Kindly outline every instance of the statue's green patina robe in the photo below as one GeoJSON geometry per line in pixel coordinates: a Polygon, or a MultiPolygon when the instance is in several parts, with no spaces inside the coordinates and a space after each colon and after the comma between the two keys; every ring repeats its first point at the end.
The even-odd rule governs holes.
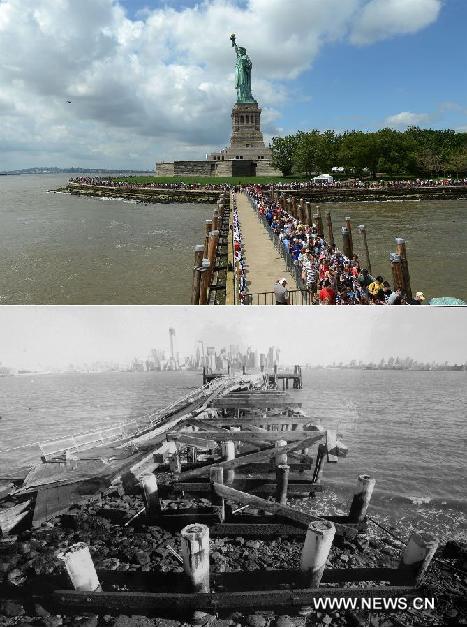
{"type": "Polygon", "coordinates": [[[235,49],[237,56],[235,71],[235,85],[237,92],[237,102],[242,103],[254,103],[256,102],[251,93],[251,77],[252,63],[246,52],[245,47],[238,47],[235,42],[235,35],[231,36],[232,45],[235,49]]]}

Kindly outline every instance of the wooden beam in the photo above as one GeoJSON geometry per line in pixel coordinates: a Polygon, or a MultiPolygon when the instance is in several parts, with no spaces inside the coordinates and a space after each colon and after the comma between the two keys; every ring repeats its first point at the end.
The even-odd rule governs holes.
{"type": "MultiPolygon", "coordinates": [[[[232,484],[227,485],[239,491],[251,491],[256,494],[268,495],[274,495],[276,491],[276,483],[268,481],[259,481],[254,478],[249,478],[239,479],[235,478],[232,484]]],[[[178,482],[173,484],[173,488],[188,493],[210,495],[212,488],[209,482],[178,482]]],[[[288,492],[296,494],[322,492],[324,487],[307,481],[302,483],[288,483],[288,492]]]]}
{"type": "Polygon", "coordinates": [[[296,588],[261,591],[242,591],[225,593],[214,591],[207,593],[182,593],[178,592],[162,593],[152,593],[132,591],[106,592],[93,593],[68,590],[56,590],[52,595],[53,602],[60,605],[68,614],[71,609],[74,614],[94,612],[102,614],[120,612],[131,614],[151,613],[156,614],[162,609],[178,612],[192,610],[201,610],[215,612],[221,609],[266,609],[311,606],[317,598],[330,598],[335,597],[351,599],[366,597],[413,597],[420,593],[413,587],[387,586],[385,587],[369,587],[361,588],[355,587],[343,588],[321,587],[317,589],[300,589],[296,588]]]}
{"type": "Polygon", "coordinates": [[[210,450],[214,449],[218,446],[216,441],[199,437],[187,432],[180,431],[178,432],[169,432],[167,435],[167,441],[174,441],[186,444],[197,448],[210,450]]]}
{"type": "MultiPolygon", "coordinates": [[[[254,443],[263,441],[274,442],[278,440],[285,440],[293,442],[301,442],[308,439],[309,434],[324,436],[324,432],[318,432],[291,431],[286,433],[279,431],[262,431],[258,432],[242,431],[231,432],[229,431],[207,431],[202,434],[206,439],[221,442],[230,441],[249,442],[254,443]]],[[[166,435],[168,440],[176,440],[178,432],[170,432],[166,435]]]]}
{"type": "Polygon", "coordinates": [[[231,400],[225,397],[221,398],[213,399],[210,404],[213,408],[227,408],[240,409],[247,408],[245,409],[254,408],[294,408],[303,407],[301,402],[284,401],[286,400],[272,398],[268,399],[262,398],[255,400],[241,399],[231,400]]]}
{"type": "MultiPolygon", "coordinates": [[[[213,429],[212,428],[211,420],[203,420],[195,418],[190,418],[185,421],[184,420],[184,424],[191,425],[195,427],[197,427],[201,430],[205,431],[209,431],[213,429]]],[[[218,431],[222,431],[229,432],[229,430],[224,428],[219,428],[218,431]]]]}
{"type": "Polygon", "coordinates": [[[272,416],[268,416],[264,417],[256,415],[250,415],[237,418],[233,417],[217,417],[214,419],[209,420],[209,425],[217,427],[218,426],[224,426],[228,425],[237,426],[262,425],[284,425],[288,426],[297,425],[301,426],[303,425],[307,426],[307,431],[317,431],[322,430],[322,426],[313,423],[313,419],[306,417],[272,416]]]}
{"type": "Polygon", "coordinates": [[[218,462],[188,471],[183,472],[178,476],[180,481],[191,478],[209,475],[209,471],[212,466],[221,466],[225,469],[234,469],[253,462],[262,462],[265,460],[273,460],[276,453],[288,453],[295,449],[302,449],[305,447],[309,447],[323,438],[324,433],[307,438],[305,441],[298,443],[294,442],[280,448],[271,447],[252,453],[237,457],[234,460],[218,462]]]}
{"type": "Polygon", "coordinates": [[[239,503],[246,504],[252,507],[256,507],[281,516],[292,521],[307,525],[318,518],[299,511],[288,506],[282,505],[276,502],[271,502],[253,495],[220,484],[214,483],[213,487],[216,493],[226,499],[239,503]]]}

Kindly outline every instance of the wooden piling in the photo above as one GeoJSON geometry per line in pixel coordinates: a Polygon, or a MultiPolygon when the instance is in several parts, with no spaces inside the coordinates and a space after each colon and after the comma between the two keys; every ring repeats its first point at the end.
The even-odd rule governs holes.
{"type": "Polygon", "coordinates": [[[353,255],[353,241],[352,234],[351,219],[348,215],[348,217],[345,217],[346,225],[347,228],[349,232],[349,237],[351,253],[352,253],[351,258],[353,255]]]}
{"type": "Polygon", "coordinates": [[[286,464],[280,464],[276,466],[276,501],[282,505],[286,505],[287,501],[288,480],[289,478],[290,466],[286,464]]]}
{"type": "Polygon", "coordinates": [[[212,230],[215,231],[219,229],[219,224],[220,220],[219,216],[219,212],[216,208],[216,210],[214,210],[212,221],[212,230]]]}
{"type": "MultiPolygon", "coordinates": [[[[234,441],[226,441],[221,444],[223,460],[227,461],[235,459],[236,455],[236,446],[234,441]]],[[[226,483],[230,485],[233,481],[235,476],[235,471],[232,469],[227,470],[226,477],[226,483]]]]}
{"type": "Polygon", "coordinates": [[[178,453],[178,449],[177,452],[172,454],[169,459],[169,467],[171,472],[177,474],[181,473],[181,461],[179,451],[178,453]]]}
{"type": "Polygon", "coordinates": [[[80,542],[73,545],[66,550],[57,554],[58,559],[62,561],[69,576],[75,590],[93,592],[102,590],[98,578],[90,553],[89,548],[85,543],[80,542]]]}
{"type": "Polygon", "coordinates": [[[321,477],[323,472],[324,464],[326,457],[327,448],[325,444],[322,443],[318,445],[318,450],[316,459],[315,468],[313,474],[312,482],[318,484],[320,483],[321,477]]]}
{"type": "Polygon", "coordinates": [[[359,523],[363,521],[366,515],[366,513],[376,481],[376,480],[365,474],[358,475],[357,485],[350,508],[348,519],[350,523],[359,523]]]}
{"type": "Polygon", "coordinates": [[[317,224],[317,230],[318,234],[320,237],[324,237],[324,227],[321,212],[320,206],[316,206],[317,224]]]}
{"type": "Polygon", "coordinates": [[[413,298],[412,297],[412,293],[410,281],[410,277],[408,265],[407,254],[405,240],[402,238],[395,238],[396,246],[396,253],[400,256],[402,276],[404,284],[404,288],[403,289],[409,299],[413,298]]]}
{"type": "Polygon", "coordinates": [[[193,271],[192,290],[191,305],[199,305],[200,293],[201,267],[204,251],[204,245],[196,245],[194,250],[195,252],[195,258],[193,271]]]}
{"type": "Polygon", "coordinates": [[[142,476],[140,480],[143,490],[146,513],[149,516],[159,516],[161,509],[157,480],[155,474],[148,474],[143,476],[142,476]]]}
{"type": "Polygon", "coordinates": [[[201,592],[208,593],[210,589],[209,572],[209,530],[208,526],[201,524],[191,524],[181,530],[181,550],[185,572],[189,578],[194,592],[201,592]]]}
{"type": "Polygon", "coordinates": [[[359,225],[358,228],[359,233],[362,235],[363,240],[363,244],[365,255],[365,266],[368,270],[371,275],[372,270],[371,267],[371,263],[367,241],[367,237],[365,225],[359,225]]]}
{"type": "Polygon", "coordinates": [[[401,560],[398,568],[414,579],[414,583],[418,586],[421,582],[426,571],[437,549],[439,542],[437,538],[427,533],[423,533],[413,532],[410,537],[408,542],[402,554],[401,560]]]}
{"type": "Polygon", "coordinates": [[[319,520],[314,521],[309,524],[301,556],[301,570],[309,574],[310,580],[309,588],[317,588],[320,583],[328,556],[332,545],[335,532],[335,527],[333,523],[329,521],[319,520]]]}
{"type": "Polygon", "coordinates": [[[200,289],[199,304],[204,305],[208,303],[209,292],[210,280],[210,264],[209,259],[203,258],[201,267],[200,272],[200,289]]]}
{"type": "Polygon", "coordinates": [[[343,253],[347,258],[352,259],[353,254],[350,242],[350,236],[349,231],[347,227],[342,227],[341,229],[343,241],[343,253]]]}
{"type": "MultiPolygon", "coordinates": [[[[224,484],[224,471],[223,467],[219,466],[214,466],[210,468],[209,475],[212,486],[216,483],[219,484],[224,484]]],[[[225,502],[224,498],[216,493],[212,489],[212,495],[211,500],[214,506],[216,506],[219,510],[221,521],[224,521],[225,517],[225,502]]]]}
{"type": "Polygon", "coordinates": [[[311,206],[311,203],[307,201],[305,204],[307,224],[310,226],[314,225],[313,224],[313,218],[311,206]]]}
{"type": "Polygon", "coordinates": [[[301,222],[306,225],[308,224],[306,210],[305,202],[303,198],[299,198],[299,204],[300,218],[301,222]]]}
{"type": "Polygon", "coordinates": [[[404,292],[404,281],[402,272],[401,261],[400,256],[392,252],[390,255],[391,266],[393,281],[393,289],[395,290],[399,289],[404,292]]]}
{"type": "Polygon", "coordinates": [[[326,219],[328,230],[328,234],[329,244],[332,248],[333,247],[335,246],[335,242],[334,238],[333,229],[332,219],[330,211],[326,211],[326,219]]]}

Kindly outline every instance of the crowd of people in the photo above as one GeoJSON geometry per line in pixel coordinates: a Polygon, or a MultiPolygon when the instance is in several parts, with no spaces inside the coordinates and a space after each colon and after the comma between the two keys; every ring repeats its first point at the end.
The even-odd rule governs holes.
{"type": "Polygon", "coordinates": [[[112,178],[85,176],[70,178],[68,183],[80,185],[99,186],[116,188],[121,189],[126,189],[141,188],[179,190],[202,190],[229,191],[234,187],[229,184],[214,184],[196,183],[172,182],[169,180],[166,182],[142,182],[127,180],[119,180],[112,178]]]}
{"type": "MultiPolygon", "coordinates": [[[[423,292],[417,292],[414,299],[410,298],[399,289],[392,289],[390,282],[380,275],[373,277],[367,269],[363,268],[357,255],[353,255],[351,259],[345,256],[335,245],[331,246],[318,231],[318,225],[304,225],[284,209],[266,193],[257,186],[250,188],[246,191],[251,203],[267,226],[286,260],[292,266],[299,288],[309,294],[309,302],[334,305],[375,304],[421,304],[425,299],[423,292]]],[[[277,295],[284,292],[280,287],[285,280],[281,278],[273,288],[276,295],[276,303],[283,303],[283,299],[277,300],[277,295]]]]}
{"type": "MultiPolygon", "coordinates": [[[[401,189],[436,188],[451,186],[467,186],[467,178],[410,179],[390,180],[386,180],[382,179],[378,181],[372,180],[364,180],[357,178],[350,178],[348,179],[339,179],[315,181],[311,180],[280,183],[276,183],[275,188],[283,190],[304,190],[325,188],[336,189],[362,189],[379,190],[392,189],[396,190],[401,189]]],[[[262,186],[266,188],[270,186],[262,186]]]]}
{"type": "MultiPolygon", "coordinates": [[[[274,184],[263,184],[260,189],[267,190],[271,188],[283,190],[304,190],[324,188],[337,189],[399,189],[434,188],[450,186],[467,186],[467,179],[440,178],[436,179],[390,180],[373,181],[357,179],[352,179],[315,182],[312,180],[306,181],[278,182],[274,184]]],[[[151,182],[123,181],[108,177],[84,176],[69,179],[70,184],[111,187],[121,189],[142,188],[180,190],[205,190],[228,191],[234,190],[239,191],[249,186],[245,185],[217,184],[174,182],[151,182]]]]}
{"type": "Polygon", "coordinates": [[[233,248],[235,267],[236,279],[237,283],[236,290],[237,295],[241,303],[246,303],[247,287],[246,269],[244,252],[243,247],[243,240],[239,220],[235,194],[233,196],[232,219],[233,248]]]}

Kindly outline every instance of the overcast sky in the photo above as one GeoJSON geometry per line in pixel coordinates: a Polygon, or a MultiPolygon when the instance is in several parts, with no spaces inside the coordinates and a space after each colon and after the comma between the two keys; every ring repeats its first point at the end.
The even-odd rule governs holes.
{"type": "Polygon", "coordinates": [[[0,364],[21,368],[63,367],[99,360],[114,360],[125,364],[135,357],[146,358],[150,348],[169,349],[168,329],[172,325],[176,331],[176,344],[181,357],[194,351],[199,340],[219,348],[237,343],[244,348],[250,345],[265,353],[270,345],[279,346],[284,363],[319,364],[354,360],[375,361],[392,356],[411,357],[421,361],[445,361],[462,363],[467,360],[467,308],[409,307],[292,307],[286,308],[256,307],[110,306],[79,306],[71,307],[49,306],[1,306],[0,311],[0,364]]]}
{"type": "Polygon", "coordinates": [[[388,125],[403,129],[409,124],[467,129],[467,86],[465,77],[467,2],[463,0],[207,0],[199,2],[187,0],[0,0],[0,170],[46,165],[152,169],[156,159],[203,158],[206,152],[228,144],[230,132],[230,111],[235,99],[233,80],[234,56],[228,36],[235,31],[239,45],[245,46],[253,62],[253,92],[263,108],[263,125],[267,138],[302,128],[373,129],[388,125]]]}

